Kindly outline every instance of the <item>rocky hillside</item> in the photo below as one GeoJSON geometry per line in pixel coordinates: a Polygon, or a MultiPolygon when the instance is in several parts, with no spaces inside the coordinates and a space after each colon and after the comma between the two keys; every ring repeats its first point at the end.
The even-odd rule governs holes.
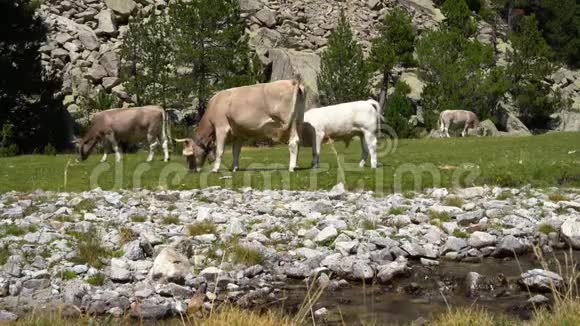
{"type": "MultiPolygon", "coordinates": [[[[413,15],[413,21],[419,31],[435,27],[445,18],[430,0],[369,0],[335,1],[309,0],[292,1],[282,0],[239,0],[250,38],[250,45],[258,54],[262,62],[270,73],[270,80],[286,79],[299,72],[311,88],[316,91],[316,77],[320,67],[320,52],[324,50],[329,36],[337,21],[341,10],[345,11],[357,37],[367,53],[372,39],[377,33],[377,24],[385,12],[396,6],[406,7],[413,15]]],[[[118,51],[131,16],[148,14],[154,11],[165,10],[168,0],[78,0],[74,1],[44,0],[39,13],[50,29],[48,43],[41,48],[43,65],[46,71],[63,78],[62,93],[67,110],[73,115],[79,111],[82,97],[103,90],[119,98],[128,106],[132,102],[130,94],[126,93],[119,77],[120,60],[118,51]]],[[[580,111],[580,72],[561,69],[553,77],[551,83],[574,101],[573,107],[580,111]]],[[[413,87],[411,96],[416,103],[420,100],[422,85],[414,71],[400,71],[396,78],[402,78],[413,87]]],[[[553,128],[563,130],[580,130],[580,114],[567,112],[560,114],[562,122],[555,124],[553,128]]],[[[492,42],[492,29],[484,23],[479,25],[478,40],[488,43],[492,42]]],[[[500,40],[497,46],[500,63],[509,45],[500,40]]]]}

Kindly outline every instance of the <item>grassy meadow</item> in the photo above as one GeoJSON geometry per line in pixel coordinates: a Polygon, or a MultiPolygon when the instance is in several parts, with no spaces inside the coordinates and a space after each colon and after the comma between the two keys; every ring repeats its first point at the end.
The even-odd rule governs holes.
{"type": "Polygon", "coordinates": [[[301,189],[305,190],[328,189],[342,181],[352,190],[371,190],[381,193],[413,190],[418,191],[430,187],[461,187],[484,184],[516,187],[530,184],[535,187],[580,187],[580,133],[553,133],[538,136],[522,137],[480,137],[441,139],[409,139],[396,142],[381,140],[379,144],[379,169],[358,168],[360,157],[360,144],[355,139],[348,148],[342,143],[324,145],[321,154],[321,168],[316,170],[310,170],[311,148],[301,147],[299,158],[299,169],[293,173],[288,173],[288,151],[286,146],[281,145],[270,148],[243,147],[239,171],[233,174],[230,170],[232,158],[229,149],[224,155],[220,173],[210,173],[207,163],[202,173],[188,173],[184,158],[174,154],[170,163],[161,162],[161,154],[157,153],[154,162],[145,163],[147,152],[125,155],[121,164],[115,164],[113,155],[109,156],[109,163],[100,163],[100,154],[93,154],[86,162],[78,163],[74,154],[63,154],[54,156],[40,155],[28,155],[0,159],[0,192],[14,191],[32,191],[38,189],[60,191],[82,191],[100,187],[106,190],[139,188],[158,189],[186,189],[219,186],[233,188],[248,187],[275,189],[301,189]]]}

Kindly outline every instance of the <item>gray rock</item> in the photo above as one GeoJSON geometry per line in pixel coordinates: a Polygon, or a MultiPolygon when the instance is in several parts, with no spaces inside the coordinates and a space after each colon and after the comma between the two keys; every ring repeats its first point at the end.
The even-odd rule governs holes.
{"type": "Polygon", "coordinates": [[[319,104],[318,95],[317,77],[320,72],[320,58],[316,53],[301,52],[288,49],[276,48],[269,50],[269,56],[272,63],[271,81],[292,79],[297,73],[301,76],[307,86],[307,96],[306,103],[308,107],[314,107],[319,104]]]}
{"type": "Polygon", "coordinates": [[[465,279],[465,285],[466,293],[467,297],[474,298],[472,297],[477,297],[480,284],[481,276],[479,273],[475,272],[468,272],[465,279]]]}
{"type": "Polygon", "coordinates": [[[377,277],[381,283],[387,283],[391,282],[393,278],[406,274],[407,270],[407,259],[401,256],[394,261],[385,265],[382,265],[377,268],[378,272],[377,277]]]}
{"type": "Polygon", "coordinates": [[[101,44],[100,43],[95,33],[90,30],[86,30],[84,29],[79,32],[79,33],[78,37],[82,44],[87,50],[91,51],[98,50],[101,44]]]}
{"type": "Polygon", "coordinates": [[[482,187],[472,187],[468,188],[465,188],[461,189],[456,193],[463,198],[467,199],[471,199],[476,197],[480,197],[484,196],[486,190],[482,187]]]}
{"type": "Polygon", "coordinates": [[[114,77],[118,77],[120,62],[119,55],[112,51],[110,51],[103,54],[100,59],[99,62],[104,68],[107,72],[108,76],[114,77]]]}
{"type": "Polygon", "coordinates": [[[9,257],[8,258],[5,264],[4,263],[3,271],[9,275],[16,277],[21,277],[22,273],[22,269],[23,259],[20,255],[13,255],[9,257]]]}
{"type": "Polygon", "coordinates": [[[18,319],[18,315],[14,313],[4,310],[0,310],[0,323],[11,322],[15,321],[18,319]]]}
{"type": "Polygon", "coordinates": [[[500,135],[500,132],[492,121],[488,119],[481,121],[477,131],[481,136],[490,136],[494,137],[500,135]]]}
{"type": "Polygon", "coordinates": [[[98,27],[97,34],[104,34],[109,35],[117,33],[117,28],[113,13],[111,10],[104,10],[95,16],[95,18],[98,22],[98,27]]]}
{"type": "Polygon", "coordinates": [[[335,242],[335,249],[339,251],[342,255],[347,256],[356,252],[356,247],[359,245],[358,241],[342,241],[340,242],[335,242]]]}
{"type": "Polygon", "coordinates": [[[265,25],[270,28],[273,28],[277,23],[275,12],[267,8],[264,8],[255,13],[254,17],[264,24],[265,25]]]}
{"type": "Polygon", "coordinates": [[[121,83],[121,79],[117,77],[103,77],[102,80],[102,84],[105,89],[105,90],[109,91],[114,87],[120,84],[121,83]]]}
{"type": "Polygon", "coordinates": [[[85,75],[86,78],[92,81],[97,82],[104,78],[103,77],[107,76],[107,72],[103,66],[99,65],[96,65],[91,68],[88,71],[85,75]]]}
{"type": "Polygon", "coordinates": [[[240,0],[240,10],[245,13],[249,13],[252,14],[260,10],[264,7],[264,5],[261,1],[257,0],[240,0]]]}
{"type": "Polygon", "coordinates": [[[136,303],[131,304],[130,315],[131,317],[140,319],[157,320],[162,319],[168,316],[171,312],[171,304],[167,303],[156,303],[156,302],[148,300],[140,303],[136,303]]]}
{"type": "Polygon", "coordinates": [[[354,280],[361,280],[359,281],[373,279],[374,275],[374,271],[372,267],[365,261],[361,259],[358,259],[353,263],[352,268],[352,273],[350,277],[354,280]]]}
{"type": "Polygon", "coordinates": [[[471,234],[468,240],[468,243],[471,247],[478,248],[495,245],[496,241],[497,241],[496,236],[490,234],[485,232],[476,231],[471,234]]]}
{"type": "Polygon", "coordinates": [[[22,208],[23,207],[16,206],[18,207],[12,207],[7,209],[3,211],[1,217],[7,219],[14,219],[23,218],[24,216],[24,212],[22,208]]]}
{"type": "Polygon", "coordinates": [[[105,0],[107,7],[111,9],[114,13],[120,16],[125,18],[131,15],[137,8],[137,7],[136,3],[132,0],[105,0]]]}
{"type": "Polygon", "coordinates": [[[333,226],[328,226],[318,233],[314,239],[315,243],[325,243],[331,241],[335,238],[337,237],[338,233],[335,227],[333,226]]]}
{"type": "Polygon", "coordinates": [[[526,290],[528,289],[533,291],[546,292],[550,291],[554,288],[560,288],[563,284],[563,278],[559,275],[553,272],[541,269],[533,269],[521,274],[521,278],[520,283],[523,289],[526,290]]]}
{"type": "Polygon", "coordinates": [[[135,240],[128,243],[124,246],[124,250],[125,252],[124,257],[130,260],[141,260],[146,258],[146,254],[142,247],[141,246],[140,240],[135,240]]]}
{"type": "Polygon", "coordinates": [[[115,282],[128,282],[132,280],[132,275],[129,269],[129,265],[124,261],[116,258],[111,258],[111,266],[109,276],[110,279],[115,282]]]}
{"type": "Polygon", "coordinates": [[[63,290],[63,297],[64,303],[70,304],[78,306],[82,306],[81,305],[83,301],[83,297],[89,293],[90,286],[86,283],[80,280],[77,279],[66,282],[63,286],[62,284],[63,290]]]}
{"type": "Polygon", "coordinates": [[[190,272],[191,268],[188,259],[184,255],[180,254],[173,249],[165,247],[161,251],[155,259],[149,275],[154,280],[163,280],[180,284],[184,284],[186,275],[190,272]]]}
{"type": "Polygon", "coordinates": [[[499,242],[496,249],[492,255],[497,258],[510,257],[526,254],[530,247],[529,241],[519,239],[511,235],[507,235],[499,242]]]}
{"type": "Polygon", "coordinates": [[[580,222],[573,219],[568,219],[562,224],[561,229],[561,233],[563,238],[568,244],[570,246],[575,249],[580,249],[580,222]]]}
{"type": "Polygon", "coordinates": [[[342,182],[337,184],[328,192],[329,199],[339,199],[343,198],[346,193],[346,190],[344,185],[342,182]]]}
{"type": "Polygon", "coordinates": [[[478,211],[473,211],[460,214],[456,217],[457,221],[459,225],[466,226],[479,222],[480,219],[484,217],[484,210],[476,210],[478,211]]]}

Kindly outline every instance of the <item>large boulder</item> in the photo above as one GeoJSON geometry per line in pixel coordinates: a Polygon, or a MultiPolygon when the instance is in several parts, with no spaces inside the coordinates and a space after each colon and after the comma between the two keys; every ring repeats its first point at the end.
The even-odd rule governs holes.
{"type": "Polygon", "coordinates": [[[553,272],[541,269],[533,269],[521,274],[520,284],[524,290],[536,291],[543,292],[548,292],[554,289],[560,288],[563,284],[563,278],[559,275],[553,272]]]}
{"type": "Polygon", "coordinates": [[[496,112],[499,124],[501,128],[511,135],[531,135],[531,133],[521,120],[516,116],[515,111],[516,113],[515,107],[511,104],[509,99],[504,99],[499,101],[496,107],[496,112]]]}
{"type": "Polygon", "coordinates": [[[482,121],[479,126],[479,130],[477,130],[478,134],[484,136],[499,136],[499,131],[495,125],[491,120],[487,119],[487,120],[482,121]]]}
{"type": "Polygon", "coordinates": [[[259,11],[260,10],[264,7],[264,5],[261,1],[257,0],[240,0],[240,8],[241,12],[245,13],[249,13],[252,14],[259,11]]]}
{"type": "Polygon", "coordinates": [[[111,9],[114,13],[118,15],[122,18],[126,18],[132,14],[137,8],[137,4],[132,0],[105,0],[107,7],[111,9]]]}
{"type": "Polygon", "coordinates": [[[405,7],[417,12],[420,20],[415,20],[414,23],[421,29],[427,29],[435,26],[442,22],[446,17],[441,13],[440,9],[436,8],[432,0],[398,0],[399,3],[405,7]]]}
{"type": "Polygon", "coordinates": [[[80,30],[78,35],[79,39],[85,48],[90,51],[98,50],[101,44],[100,43],[95,33],[91,30],[87,30],[83,29],[84,30],[80,30]]]}
{"type": "Polygon", "coordinates": [[[317,78],[320,71],[320,58],[317,54],[310,52],[302,52],[289,49],[276,48],[269,50],[269,57],[272,62],[272,73],[270,79],[271,81],[291,79],[298,74],[301,76],[307,88],[307,108],[318,106],[318,93],[317,78]]]}
{"type": "Polygon", "coordinates": [[[186,275],[190,272],[191,268],[188,258],[171,248],[167,247],[161,250],[161,251],[155,259],[149,275],[154,280],[161,280],[180,284],[184,284],[186,275]]]}
{"type": "Polygon", "coordinates": [[[108,73],[108,76],[115,77],[117,77],[119,74],[120,59],[118,54],[112,51],[108,51],[102,55],[99,61],[100,63],[108,73]]]}
{"type": "Polygon", "coordinates": [[[552,120],[552,129],[559,131],[580,131],[580,112],[572,111],[562,111],[557,113],[556,113],[551,116],[552,120]]]}
{"type": "Polygon", "coordinates": [[[254,17],[264,24],[266,26],[270,28],[274,27],[277,23],[276,16],[275,12],[267,8],[263,8],[254,15],[254,17]]]}
{"type": "Polygon", "coordinates": [[[567,243],[574,249],[580,249],[580,222],[572,219],[568,219],[562,224],[561,229],[562,236],[567,243]]]}
{"type": "Polygon", "coordinates": [[[95,32],[99,35],[103,35],[101,34],[108,35],[114,34],[117,32],[117,28],[113,12],[110,10],[104,10],[95,16],[98,22],[98,28],[95,32]]]}

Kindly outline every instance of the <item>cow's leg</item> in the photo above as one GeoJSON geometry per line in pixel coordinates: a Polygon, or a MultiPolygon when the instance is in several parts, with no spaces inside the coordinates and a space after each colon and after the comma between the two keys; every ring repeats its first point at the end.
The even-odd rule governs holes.
{"type": "Polygon", "coordinates": [[[150,149],[148,159],[147,157],[147,162],[149,162],[153,160],[154,154],[155,149],[159,143],[159,142],[158,138],[153,136],[150,134],[148,134],[147,137],[149,144],[150,149]]]}
{"type": "Polygon", "coordinates": [[[122,157],[121,158],[121,154],[119,146],[114,136],[114,134],[110,133],[112,134],[109,134],[105,137],[111,145],[112,148],[115,153],[116,158],[116,162],[120,162],[122,157]]]}
{"type": "Polygon", "coordinates": [[[324,138],[324,133],[315,132],[313,136],[312,143],[312,152],[313,156],[312,163],[312,168],[319,168],[319,159],[321,148],[322,142],[324,138]]]}
{"type": "Polygon", "coordinates": [[[361,156],[361,160],[359,164],[359,167],[364,167],[366,162],[368,158],[368,147],[365,140],[365,136],[363,135],[360,136],[361,144],[361,149],[362,153],[361,156]]]}
{"type": "Polygon", "coordinates": [[[216,129],[216,149],[214,166],[213,167],[212,172],[218,172],[221,164],[221,159],[224,151],[225,143],[227,136],[227,132],[218,132],[216,129]]]}
{"type": "Polygon", "coordinates": [[[466,137],[468,128],[469,128],[469,124],[466,122],[463,130],[461,135],[463,136],[461,137],[466,137]]]}
{"type": "Polygon", "coordinates": [[[234,141],[232,148],[233,160],[232,171],[235,172],[239,169],[239,159],[241,151],[242,143],[238,141],[234,141]]]}
{"type": "Polygon", "coordinates": [[[299,142],[300,140],[296,124],[294,121],[290,131],[289,144],[289,151],[290,155],[289,170],[291,172],[293,172],[297,165],[298,152],[299,148],[299,142]]]}
{"type": "Polygon", "coordinates": [[[448,139],[449,137],[450,139],[449,128],[451,124],[451,122],[447,122],[449,123],[445,123],[445,135],[448,139]]]}
{"type": "Polygon", "coordinates": [[[365,130],[364,134],[365,140],[371,160],[371,168],[376,169],[377,167],[377,155],[376,151],[377,147],[377,140],[376,135],[371,132],[365,130]]]}
{"type": "Polygon", "coordinates": [[[168,145],[168,141],[166,137],[165,137],[161,139],[162,141],[162,147],[164,155],[164,162],[168,162],[170,158],[169,156],[168,145]]]}
{"type": "Polygon", "coordinates": [[[108,157],[108,152],[110,151],[110,147],[111,147],[109,142],[107,141],[103,141],[103,145],[104,153],[100,161],[101,163],[106,162],[106,161],[108,157]]]}

